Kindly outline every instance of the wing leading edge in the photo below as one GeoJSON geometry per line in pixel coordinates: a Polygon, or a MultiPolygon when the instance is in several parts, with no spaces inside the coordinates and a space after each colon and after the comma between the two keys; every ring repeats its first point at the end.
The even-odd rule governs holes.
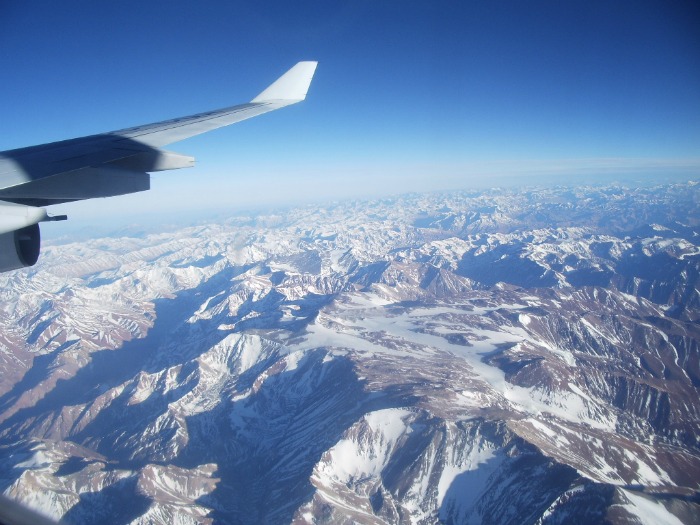
{"type": "Polygon", "coordinates": [[[125,138],[129,138],[150,146],[157,147],[163,146],[256,116],[305,100],[310,84],[318,62],[305,61],[298,63],[279,78],[249,103],[162,122],[118,131],[114,133],[125,138]]]}
{"type": "MultiPolygon", "coordinates": [[[[305,61],[298,63],[248,103],[193,115],[86,137],[0,152],[0,201],[39,206],[97,197],[104,197],[146,190],[149,186],[148,172],[189,167],[194,164],[194,158],[159,149],[163,146],[281,108],[304,100],[318,62],[305,61]]],[[[2,217],[0,213],[0,233],[2,229],[2,217]]]]}

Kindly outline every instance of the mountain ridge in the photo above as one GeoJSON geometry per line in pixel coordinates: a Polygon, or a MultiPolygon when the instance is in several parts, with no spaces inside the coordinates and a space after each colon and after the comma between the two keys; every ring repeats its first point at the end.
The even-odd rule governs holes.
{"type": "Polygon", "coordinates": [[[90,524],[107,515],[121,523],[343,523],[355,521],[366,523],[647,523],[650,515],[669,523],[697,523],[700,480],[700,377],[698,185],[690,183],[638,189],[615,186],[427,194],[295,209],[270,217],[235,217],[226,222],[135,238],[104,239],[48,247],[40,263],[31,270],[1,276],[0,317],[0,475],[5,493],[55,516],[90,524]]]}

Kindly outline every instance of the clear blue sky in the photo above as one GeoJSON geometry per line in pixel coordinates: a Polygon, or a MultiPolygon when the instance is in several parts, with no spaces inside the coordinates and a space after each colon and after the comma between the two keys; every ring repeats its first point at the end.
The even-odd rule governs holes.
{"type": "Polygon", "coordinates": [[[561,174],[562,179],[590,173],[686,171],[696,179],[700,170],[700,7],[695,1],[451,1],[247,2],[225,1],[0,1],[0,131],[0,150],[118,129],[247,101],[298,60],[319,60],[319,66],[307,100],[301,104],[170,146],[172,150],[196,156],[198,168],[156,175],[150,194],[99,202],[102,209],[165,205],[198,206],[208,200],[236,203],[274,201],[458,187],[495,182],[503,175],[535,179],[538,174],[561,174]]]}

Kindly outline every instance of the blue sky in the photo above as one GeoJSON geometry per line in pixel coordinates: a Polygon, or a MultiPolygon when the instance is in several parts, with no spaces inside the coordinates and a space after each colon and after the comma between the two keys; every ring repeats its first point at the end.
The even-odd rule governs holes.
{"type": "Polygon", "coordinates": [[[196,156],[197,168],[155,175],[151,193],[67,206],[54,211],[117,213],[127,210],[249,205],[497,184],[506,178],[535,182],[543,176],[563,181],[597,175],[682,173],[697,179],[700,167],[700,8],[692,1],[424,1],[276,2],[194,1],[44,2],[0,0],[0,110],[2,115],[0,150],[108,131],[248,101],[299,59],[320,61],[307,101],[301,104],[170,146],[172,150],[196,156]]]}

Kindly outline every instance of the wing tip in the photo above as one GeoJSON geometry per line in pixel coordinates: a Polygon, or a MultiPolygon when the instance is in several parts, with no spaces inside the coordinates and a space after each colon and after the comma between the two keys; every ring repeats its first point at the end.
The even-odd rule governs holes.
{"type": "Polygon", "coordinates": [[[300,61],[291,68],[250,102],[257,103],[274,100],[279,101],[285,101],[292,103],[303,101],[306,97],[310,84],[315,72],[318,62],[316,61],[300,61]]]}

